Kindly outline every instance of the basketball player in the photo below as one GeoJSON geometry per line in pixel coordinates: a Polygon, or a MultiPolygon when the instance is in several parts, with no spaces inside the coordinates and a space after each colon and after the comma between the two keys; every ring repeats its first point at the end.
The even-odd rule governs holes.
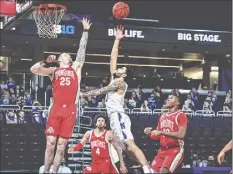
{"type": "Polygon", "coordinates": [[[144,173],[150,173],[150,169],[147,163],[147,161],[143,153],[134,142],[134,138],[131,131],[131,122],[129,118],[125,113],[124,106],[124,97],[127,90],[128,85],[126,84],[124,80],[127,75],[126,71],[127,71],[126,67],[118,68],[117,70],[117,63],[119,46],[120,40],[124,37],[123,32],[123,27],[117,27],[115,39],[111,54],[110,65],[111,81],[109,85],[100,89],[91,91],[81,94],[82,97],[102,95],[103,94],[107,94],[106,99],[106,105],[108,116],[110,119],[110,126],[117,139],[118,142],[122,150],[125,150],[129,157],[137,162],[142,166],[144,173]]]}
{"type": "Polygon", "coordinates": [[[145,128],[144,132],[152,139],[157,140],[161,139],[160,140],[160,148],[151,165],[151,167],[154,171],[156,173],[168,174],[169,173],[174,173],[177,168],[181,163],[183,160],[184,151],[183,146],[184,148],[184,142],[183,140],[185,136],[187,127],[187,118],[186,114],[179,110],[178,109],[180,102],[180,98],[176,95],[174,94],[169,96],[166,103],[166,107],[168,110],[167,112],[162,114],[162,115],[159,119],[157,129],[152,131],[152,128],[150,127],[145,128]]]}
{"type": "Polygon", "coordinates": [[[76,59],[73,63],[70,55],[66,53],[62,53],[58,58],[59,68],[53,67],[46,68],[43,66],[47,63],[50,63],[56,59],[55,55],[47,58],[46,62],[39,62],[34,65],[30,69],[32,73],[45,76],[49,76],[51,78],[53,87],[53,98],[54,102],[50,110],[45,132],[47,141],[45,155],[45,173],[49,173],[49,169],[53,163],[53,172],[57,173],[58,170],[63,158],[67,142],[70,137],[71,137],[73,128],[76,118],[76,105],[78,97],[78,93],[80,89],[81,74],[81,70],[85,60],[85,54],[88,37],[88,32],[90,28],[91,24],[85,17],[82,21],[84,32],[83,30],[82,36],[76,58],[76,59]],[[54,154],[55,146],[57,146],[55,157],[54,158],[54,154]]]}
{"type": "Polygon", "coordinates": [[[82,173],[107,173],[105,174],[114,173],[118,173],[117,169],[112,161],[111,150],[110,146],[113,145],[113,146],[116,150],[119,158],[120,164],[120,169],[121,173],[127,173],[127,170],[124,164],[123,157],[120,149],[116,142],[114,137],[111,131],[106,130],[107,119],[102,115],[97,115],[94,120],[94,123],[96,128],[90,131],[87,131],[82,139],[80,143],[68,149],[68,153],[69,152],[79,151],[86,143],[89,139],[90,145],[91,143],[92,158],[92,162],[91,166],[84,169],[82,173]]]}
{"type": "MultiPolygon", "coordinates": [[[[225,153],[231,150],[232,148],[232,139],[220,152],[217,157],[217,159],[220,166],[223,161],[224,161],[225,153]]],[[[229,173],[232,173],[232,169],[231,172],[229,173]]]]}

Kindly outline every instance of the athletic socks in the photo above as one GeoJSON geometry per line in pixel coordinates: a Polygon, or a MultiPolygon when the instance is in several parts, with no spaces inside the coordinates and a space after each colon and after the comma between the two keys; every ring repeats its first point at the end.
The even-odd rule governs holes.
{"type": "Polygon", "coordinates": [[[143,167],[142,165],[143,172],[146,174],[151,173],[151,172],[150,168],[146,165],[144,165],[143,167]]]}
{"type": "Polygon", "coordinates": [[[159,172],[157,172],[151,168],[150,169],[151,173],[155,174],[159,174],[159,172]]]}

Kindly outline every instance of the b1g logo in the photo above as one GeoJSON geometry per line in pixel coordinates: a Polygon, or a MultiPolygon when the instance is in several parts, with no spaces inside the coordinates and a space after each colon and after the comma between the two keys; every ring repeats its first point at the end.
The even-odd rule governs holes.
{"type": "Polygon", "coordinates": [[[54,33],[58,34],[73,35],[75,34],[75,27],[71,25],[53,25],[54,33]]]}

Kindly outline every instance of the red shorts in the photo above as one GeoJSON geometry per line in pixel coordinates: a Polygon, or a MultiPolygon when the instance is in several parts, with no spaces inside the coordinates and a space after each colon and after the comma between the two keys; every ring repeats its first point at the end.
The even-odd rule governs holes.
{"type": "Polygon", "coordinates": [[[91,166],[84,168],[82,173],[84,174],[93,173],[103,173],[108,174],[110,173],[114,174],[119,173],[116,167],[112,163],[110,159],[104,159],[106,160],[101,160],[97,162],[92,162],[91,166]]]}
{"type": "Polygon", "coordinates": [[[184,149],[178,148],[173,148],[169,149],[164,149],[166,150],[159,149],[158,153],[155,157],[153,161],[152,160],[151,168],[157,172],[159,172],[161,168],[165,168],[169,170],[171,172],[169,173],[174,173],[178,166],[182,163],[184,156],[184,149]]]}
{"type": "Polygon", "coordinates": [[[69,139],[72,135],[77,113],[77,107],[75,104],[67,105],[63,105],[53,104],[49,112],[48,121],[46,127],[45,134],[47,135],[58,136],[67,139],[69,139]]]}

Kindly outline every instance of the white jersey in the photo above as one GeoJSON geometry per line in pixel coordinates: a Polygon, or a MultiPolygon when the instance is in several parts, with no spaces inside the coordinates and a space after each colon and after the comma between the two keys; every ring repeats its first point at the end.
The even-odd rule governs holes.
{"type": "MultiPolygon", "coordinates": [[[[126,87],[124,93],[121,95],[117,94],[117,92],[116,91],[112,91],[107,94],[106,97],[106,107],[108,115],[109,116],[113,113],[117,112],[122,113],[126,112],[125,111],[124,106],[124,101],[125,103],[124,99],[126,91],[127,91],[128,86],[125,82],[126,87]]],[[[113,79],[110,84],[111,84],[115,81],[113,79]]]]}

